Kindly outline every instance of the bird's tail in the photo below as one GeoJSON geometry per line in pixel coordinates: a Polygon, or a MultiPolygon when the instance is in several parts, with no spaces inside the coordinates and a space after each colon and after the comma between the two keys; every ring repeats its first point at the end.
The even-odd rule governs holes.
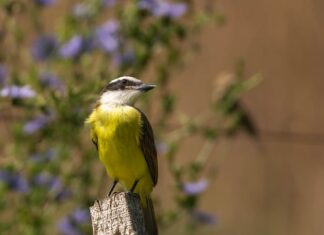
{"type": "Polygon", "coordinates": [[[155,216],[152,200],[151,200],[150,196],[146,196],[146,205],[141,206],[143,207],[144,220],[146,229],[148,235],[158,235],[158,230],[156,221],[155,216]]]}

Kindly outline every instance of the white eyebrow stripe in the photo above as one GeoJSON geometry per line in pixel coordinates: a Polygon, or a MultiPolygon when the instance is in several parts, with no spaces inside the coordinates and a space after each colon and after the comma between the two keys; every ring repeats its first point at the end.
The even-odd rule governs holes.
{"type": "Polygon", "coordinates": [[[136,83],[142,83],[140,80],[130,76],[124,76],[117,78],[113,80],[111,80],[110,84],[117,82],[124,79],[135,82],[136,83]]]}

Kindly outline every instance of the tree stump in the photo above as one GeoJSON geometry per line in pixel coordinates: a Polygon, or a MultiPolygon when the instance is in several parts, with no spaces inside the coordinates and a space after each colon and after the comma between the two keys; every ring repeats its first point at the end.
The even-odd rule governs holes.
{"type": "Polygon", "coordinates": [[[144,219],[139,197],[135,194],[131,193],[119,192],[121,193],[114,193],[111,197],[107,197],[102,200],[97,200],[94,204],[90,209],[92,224],[93,231],[93,235],[147,235],[145,228],[144,219]]]}

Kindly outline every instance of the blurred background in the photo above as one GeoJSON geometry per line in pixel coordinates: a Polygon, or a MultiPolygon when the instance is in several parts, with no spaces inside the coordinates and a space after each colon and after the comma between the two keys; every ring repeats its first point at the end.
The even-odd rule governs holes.
{"type": "Polygon", "coordinates": [[[323,66],[324,48],[321,11],[324,4],[317,0],[275,1],[238,0],[198,1],[156,1],[152,0],[132,1],[76,1],[42,0],[24,1],[1,0],[0,16],[0,234],[91,234],[91,225],[87,208],[97,199],[104,197],[111,182],[106,175],[88,135],[89,130],[83,124],[102,88],[108,81],[122,75],[132,75],[145,81],[158,84],[158,88],[137,104],[145,111],[154,128],[159,156],[159,182],[153,193],[161,234],[284,235],[324,234],[322,219],[324,215],[324,160],[324,129],[320,125],[324,115],[320,108],[323,101],[323,66]]]}

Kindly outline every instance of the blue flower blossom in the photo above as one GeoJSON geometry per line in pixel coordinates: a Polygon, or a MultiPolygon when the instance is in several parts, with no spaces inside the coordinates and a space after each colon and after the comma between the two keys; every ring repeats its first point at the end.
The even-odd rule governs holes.
{"type": "Polygon", "coordinates": [[[57,150],[52,148],[48,150],[40,153],[36,153],[30,156],[29,160],[34,163],[45,163],[49,162],[53,160],[57,157],[57,150]]]}
{"type": "Polygon", "coordinates": [[[71,196],[72,194],[70,191],[64,188],[59,178],[57,177],[55,177],[43,172],[35,176],[33,180],[34,185],[38,187],[42,187],[47,189],[54,195],[54,199],[58,201],[61,201],[71,196]]]}
{"type": "Polygon", "coordinates": [[[193,196],[199,194],[205,190],[208,186],[208,184],[207,180],[203,179],[197,182],[190,182],[184,183],[183,187],[183,191],[187,194],[191,196],[193,196]]]}
{"type": "Polygon", "coordinates": [[[27,86],[7,86],[0,90],[0,96],[3,97],[9,97],[15,99],[31,98],[35,96],[36,94],[34,90],[27,86]]]}
{"type": "Polygon", "coordinates": [[[89,209],[84,209],[78,208],[76,209],[75,209],[71,215],[72,220],[76,222],[77,223],[84,223],[90,221],[90,216],[89,209]]]}
{"type": "Polygon", "coordinates": [[[48,188],[49,190],[53,191],[57,191],[62,188],[62,186],[60,180],[56,177],[50,176],[49,174],[45,173],[40,173],[34,177],[34,181],[35,185],[48,188]]]}
{"type": "Polygon", "coordinates": [[[57,1],[55,0],[34,0],[34,3],[40,6],[48,6],[52,5],[57,1]]]}
{"type": "Polygon", "coordinates": [[[2,64],[0,64],[0,86],[3,86],[5,83],[6,78],[7,74],[7,72],[6,67],[2,64]]]}
{"type": "Polygon", "coordinates": [[[186,3],[170,3],[165,1],[155,0],[140,0],[139,3],[139,7],[148,11],[152,14],[157,17],[165,17],[169,18],[174,19],[178,18],[184,15],[187,11],[188,7],[186,3]]]}
{"type": "Polygon", "coordinates": [[[53,56],[56,52],[58,46],[58,42],[56,38],[52,35],[45,34],[40,36],[35,40],[33,41],[31,51],[32,57],[36,60],[40,61],[47,60],[53,56]]]}
{"type": "Polygon", "coordinates": [[[52,119],[48,116],[43,115],[38,117],[37,117],[26,123],[23,127],[23,132],[28,135],[33,134],[38,131],[45,127],[49,122],[52,119]]]}
{"type": "Polygon", "coordinates": [[[39,76],[39,78],[40,82],[43,87],[47,87],[52,89],[55,90],[62,90],[64,89],[64,85],[62,81],[58,79],[56,75],[49,72],[41,72],[39,76]]]}
{"type": "Polygon", "coordinates": [[[99,47],[106,52],[111,53],[116,52],[119,47],[119,37],[118,33],[119,29],[119,23],[115,21],[112,20],[108,21],[104,24],[96,29],[95,33],[96,41],[99,47]]]}
{"type": "Polygon", "coordinates": [[[111,7],[115,5],[116,4],[116,0],[102,0],[102,2],[103,6],[107,7],[111,7]]]}
{"type": "Polygon", "coordinates": [[[0,171],[0,182],[3,182],[6,186],[12,190],[23,193],[27,193],[29,190],[29,185],[26,179],[19,174],[18,173],[1,170],[0,171]]]}
{"type": "Polygon", "coordinates": [[[214,215],[203,212],[196,210],[195,210],[191,212],[191,217],[195,220],[201,223],[206,224],[215,224],[217,222],[217,218],[214,215]]]}
{"type": "Polygon", "coordinates": [[[69,40],[69,41],[62,45],[60,49],[59,48],[59,53],[62,58],[76,58],[80,56],[84,53],[90,51],[92,48],[93,50],[94,44],[93,40],[91,37],[87,38],[85,38],[79,35],[76,35],[69,40]]]}
{"type": "Polygon", "coordinates": [[[90,219],[90,214],[88,209],[82,209],[78,208],[69,215],[60,220],[58,225],[60,232],[64,235],[81,235],[83,234],[80,230],[79,226],[86,223],[89,223],[90,219]]]}
{"type": "Polygon", "coordinates": [[[59,53],[61,57],[66,58],[70,58],[77,57],[82,51],[82,37],[79,35],[77,35],[73,37],[60,48],[59,53]]]}
{"type": "Polygon", "coordinates": [[[135,55],[133,51],[128,50],[128,51],[121,53],[115,53],[113,56],[113,61],[116,66],[123,66],[132,64],[135,60],[135,55]]]}
{"type": "Polygon", "coordinates": [[[63,217],[65,218],[61,219],[58,225],[59,230],[61,234],[66,235],[82,235],[82,234],[76,225],[71,222],[69,217],[63,217]]]}

